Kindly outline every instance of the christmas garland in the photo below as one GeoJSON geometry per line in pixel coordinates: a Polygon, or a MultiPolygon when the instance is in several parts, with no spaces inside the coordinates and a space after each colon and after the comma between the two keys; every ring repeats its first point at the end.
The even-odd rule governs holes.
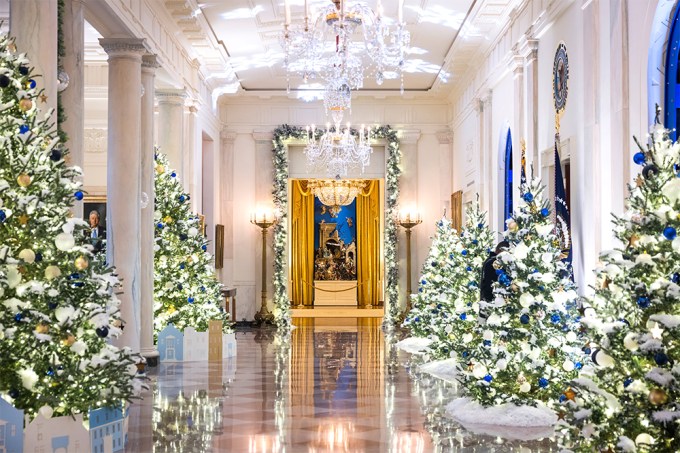
{"type": "MultiPolygon", "coordinates": [[[[286,255],[288,191],[288,153],[284,142],[291,139],[306,139],[307,133],[305,129],[285,124],[275,128],[273,142],[274,178],[273,195],[274,203],[281,217],[274,228],[274,314],[277,326],[285,328],[290,327],[290,302],[287,295],[285,269],[286,255]]],[[[372,134],[375,139],[385,139],[387,146],[386,166],[385,227],[385,294],[386,310],[383,323],[385,327],[392,328],[399,318],[399,300],[398,277],[396,245],[397,239],[396,210],[398,201],[401,155],[398,133],[388,125],[376,127],[372,134]]],[[[316,132],[321,136],[321,130],[316,132]]]]}

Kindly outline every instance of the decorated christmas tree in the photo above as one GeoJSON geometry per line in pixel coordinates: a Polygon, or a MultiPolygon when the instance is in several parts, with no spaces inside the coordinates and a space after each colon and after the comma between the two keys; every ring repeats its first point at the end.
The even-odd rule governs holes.
{"type": "Polygon", "coordinates": [[[676,234],[680,226],[680,144],[671,142],[667,131],[657,124],[652,133],[650,146],[636,153],[633,160],[643,168],[628,198],[628,211],[623,217],[614,217],[615,233],[622,245],[616,249],[602,253],[596,291],[584,313],[583,323],[591,342],[587,350],[592,356],[592,363],[573,384],[573,389],[563,407],[568,411],[562,439],[563,446],[576,451],[644,451],[667,452],[680,450],[680,384],[680,329],[680,237],[676,234]]]}
{"type": "Polygon", "coordinates": [[[133,397],[141,388],[136,365],[142,359],[128,350],[115,348],[108,341],[121,333],[122,321],[119,316],[119,300],[113,292],[118,280],[93,257],[92,246],[87,243],[88,223],[71,217],[70,207],[74,201],[84,197],[79,183],[80,169],[66,165],[67,151],[61,147],[54,125],[49,122],[50,115],[38,108],[47,99],[31,75],[30,63],[24,54],[17,54],[13,40],[0,35],[0,295],[3,301],[0,307],[0,395],[32,418],[38,411],[47,417],[82,413],[87,417],[88,409],[116,405],[133,397]]]}
{"type": "Polygon", "coordinates": [[[582,365],[581,345],[577,334],[578,328],[575,301],[576,297],[568,268],[563,262],[557,238],[553,233],[554,226],[551,222],[549,204],[543,197],[543,190],[538,179],[521,186],[521,203],[513,217],[507,221],[506,239],[510,244],[509,251],[499,253],[496,263],[498,282],[494,283],[495,301],[488,303],[480,302],[482,315],[485,319],[474,342],[467,343],[459,353],[458,378],[472,398],[484,406],[491,406],[507,403],[534,406],[540,402],[553,403],[569,392],[569,383],[582,365]]]}
{"type": "Polygon", "coordinates": [[[217,279],[212,262],[212,256],[207,250],[207,240],[200,230],[200,218],[190,212],[189,195],[184,192],[177,173],[170,168],[166,157],[156,151],[155,158],[155,208],[154,217],[155,225],[154,282],[154,331],[156,335],[170,323],[181,331],[190,326],[199,331],[207,331],[210,320],[222,320],[224,333],[232,332],[228,314],[223,307],[223,298],[220,293],[221,285],[217,279]]]}
{"type": "Polygon", "coordinates": [[[439,317],[434,319],[433,342],[429,348],[435,358],[447,358],[462,352],[468,344],[472,343],[478,333],[481,268],[484,262],[489,255],[493,240],[493,234],[486,225],[486,214],[480,211],[479,205],[476,203],[466,210],[466,224],[458,239],[458,246],[454,253],[457,263],[452,266],[447,282],[449,299],[442,303],[438,309],[440,313],[439,317]]]}
{"type": "Polygon", "coordinates": [[[435,333],[437,326],[437,320],[441,317],[440,310],[455,297],[454,288],[452,284],[453,278],[457,273],[457,267],[462,248],[460,237],[448,219],[444,217],[436,223],[436,232],[427,258],[423,266],[419,284],[418,293],[410,296],[412,301],[412,309],[407,315],[403,325],[408,328],[414,337],[429,338],[435,333]]]}

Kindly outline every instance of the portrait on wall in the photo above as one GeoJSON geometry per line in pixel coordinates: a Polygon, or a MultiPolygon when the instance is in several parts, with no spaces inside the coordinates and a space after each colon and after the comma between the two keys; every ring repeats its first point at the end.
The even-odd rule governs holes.
{"type": "Polygon", "coordinates": [[[86,195],[83,201],[83,219],[88,223],[89,228],[86,232],[96,252],[100,251],[104,248],[106,237],[106,195],[86,195]]]}

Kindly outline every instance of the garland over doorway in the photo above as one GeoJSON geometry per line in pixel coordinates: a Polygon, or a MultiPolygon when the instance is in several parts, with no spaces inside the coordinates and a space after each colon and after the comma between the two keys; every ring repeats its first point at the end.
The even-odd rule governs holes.
{"type": "MultiPolygon", "coordinates": [[[[307,131],[303,128],[284,124],[274,129],[273,146],[274,176],[273,197],[275,206],[281,216],[274,228],[274,308],[273,313],[278,327],[288,329],[291,323],[290,308],[290,301],[287,294],[285,266],[286,266],[287,217],[288,213],[288,190],[289,168],[288,152],[285,142],[291,139],[301,140],[307,138],[307,131]]],[[[397,240],[396,209],[398,200],[401,157],[400,144],[397,132],[388,125],[384,125],[372,130],[372,137],[386,140],[385,209],[385,255],[384,259],[385,269],[384,285],[385,311],[383,325],[388,328],[394,327],[399,317],[399,299],[396,245],[397,240]]],[[[320,137],[322,131],[317,131],[320,137]]]]}

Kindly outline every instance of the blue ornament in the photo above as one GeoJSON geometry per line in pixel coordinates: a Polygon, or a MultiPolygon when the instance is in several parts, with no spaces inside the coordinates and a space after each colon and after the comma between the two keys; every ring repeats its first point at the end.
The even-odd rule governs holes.
{"type": "Polygon", "coordinates": [[[632,384],[633,380],[631,377],[627,377],[624,381],[623,384],[624,388],[626,388],[632,384]]]}
{"type": "Polygon", "coordinates": [[[471,266],[467,266],[466,269],[466,271],[471,272],[469,271],[473,271],[472,270],[471,266]]]}
{"type": "Polygon", "coordinates": [[[478,286],[476,281],[470,281],[467,286],[469,287],[467,288],[476,288],[478,286]]]}
{"type": "Polygon", "coordinates": [[[466,313],[461,313],[459,316],[460,319],[462,320],[466,320],[467,316],[466,313]]]}
{"type": "Polygon", "coordinates": [[[16,399],[20,396],[20,392],[18,390],[14,389],[10,389],[10,390],[8,393],[11,398],[16,399]]]}
{"type": "Polygon", "coordinates": [[[639,307],[644,309],[649,307],[650,303],[650,301],[649,297],[644,296],[640,296],[637,300],[637,304],[639,307]]]}
{"type": "Polygon", "coordinates": [[[674,240],[677,235],[676,229],[670,226],[666,226],[668,227],[664,228],[663,233],[664,237],[668,240],[674,240]]]}
{"type": "Polygon", "coordinates": [[[200,288],[201,292],[206,292],[206,288],[204,286],[200,286],[202,287],[200,288]]]}
{"type": "Polygon", "coordinates": [[[207,251],[207,245],[203,244],[205,245],[202,245],[201,247],[203,251],[207,251]]]}
{"type": "Polygon", "coordinates": [[[421,280],[421,285],[426,285],[427,283],[428,282],[424,279],[421,280]]]}
{"type": "Polygon", "coordinates": [[[477,245],[478,244],[478,240],[477,239],[473,239],[472,242],[473,245],[477,245]]]}
{"type": "Polygon", "coordinates": [[[29,86],[32,90],[33,89],[36,87],[36,83],[35,80],[31,79],[29,81],[29,86]]]}
{"type": "Polygon", "coordinates": [[[591,349],[590,347],[587,347],[583,348],[583,350],[584,354],[589,355],[591,354],[591,349]]]}
{"type": "Polygon", "coordinates": [[[524,202],[531,203],[534,199],[534,195],[529,192],[528,192],[523,195],[524,202]]]}
{"type": "Polygon", "coordinates": [[[416,315],[415,322],[420,322],[420,318],[421,317],[417,316],[416,315]]]}
{"type": "Polygon", "coordinates": [[[634,163],[636,163],[638,165],[642,165],[646,162],[646,158],[643,152],[636,152],[633,157],[634,163]]]}
{"type": "Polygon", "coordinates": [[[171,174],[171,177],[175,178],[177,175],[175,174],[177,173],[173,171],[171,174]]]}
{"type": "Polygon", "coordinates": [[[164,228],[164,224],[160,222],[156,225],[158,227],[156,228],[162,229],[164,228]]]}
{"type": "Polygon", "coordinates": [[[188,303],[193,304],[194,302],[194,298],[190,296],[187,299],[188,303]]]}
{"type": "Polygon", "coordinates": [[[83,199],[84,196],[82,191],[76,191],[74,194],[74,198],[79,201],[83,199]]]}
{"type": "Polygon", "coordinates": [[[484,226],[483,223],[478,223],[477,227],[479,228],[477,229],[483,229],[484,226]]]}
{"type": "Polygon", "coordinates": [[[38,253],[35,254],[35,262],[41,262],[43,258],[42,254],[38,252],[38,253]]]}
{"type": "Polygon", "coordinates": [[[16,313],[14,317],[14,320],[17,322],[21,322],[24,317],[23,313],[16,313]]]}
{"type": "Polygon", "coordinates": [[[528,324],[530,319],[528,315],[527,314],[523,314],[522,316],[521,314],[520,320],[521,324],[528,324]]]}
{"type": "Polygon", "coordinates": [[[503,285],[507,287],[508,286],[510,286],[511,282],[511,280],[509,276],[506,274],[504,273],[500,275],[498,281],[503,285]]]}
{"type": "Polygon", "coordinates": [[[180,195],[179,197],[179,201],[183,203],[185,201],[185,197],[184,195],[180,195]]]}
{"type": "Polygon", "coordinates": [[[454,259],[454,257],[455,257],[453,253],[452,252],[449,256],[449,259],[454,259]]]}
{"type": "Polygon", "coordinates": [[[61,159],[62,155],[61,151],[57,149],[53,149],[50,154],[50,159],[53,161],[58,161],[61,159]]]}
{"type": "Polygon", "coordinates": [[[669,360],[667,355],[663,352],[657,352],[654,357],[655,362],[660,366],[663,366],[667,364],[669,360]]]}
{"type": "Polygon", "coordinates": [[[546,288],[542,285],[538,285],[537,289],[540,291],[544,291],[545,289],[546,288]]]}
{"type": "Polygon", "coordinates": [[[489,340],[483,340],[483,345],[486,346],[491,346],[491,341],[489,340]]]}
{"type": "Polygon", "coordinates": [[[46,373],[49,376],[54,376],[55,373],[52,367],[49,367],[46,373]]]}
{"type": "Polygon", "coordinates": [[[441,220],[437,222],[437,226],[439,227],[443,227],[443,220],[442,222],[441,220]]]}
{"type": "Polygon", "coordinates": [[[81,278],[79,273],[72,273],[68,278],[72,280],[77,279],[81,278]]]}
{"type": "Polygon", "coordinates": [[[461,253],[464,257],[465,256],[468,254],[468,251],[464,249],[464,251],[463,249],[461,253]]]}
{"type": "Polygon", "coordinates": [[[178,291],[179,290],[182,290],[183,288],[183,286],[180,282],[177,286],[178,291]]]}
{"type": "Polygon", "coordinates": [[[180,234],[179,238],[180,238],[181,241],[186,241],[188,238],[189,237],[185,234],[180,234]]]}
{"type": "Polygon", "coordinates": [[[432,261],[431,266],[433,267],[437,267],[438,263],[436,261],[432,261]]]}
{"type": "Polygon", "coordinates": [[[52,310],[56,309],[58,307],[58,303],[56,302],[51,301],[49,302],[48,303],[48,308],[52,310]]]}
{"type": "Polygon", "coordinates": [[[22,65],[17,69],[19,69],[19,73],[24,76],[28,75],[29,73],[29,69],[27,66],[23,65],[22,65]]]}
{"type": "Polygon", "coordinates": [[[499,275],[505,274],[505,270],[503,269],[496,269],[495,271],[496,275],[501,276],[499,275]]]}
{"type": "Polygon", "coordinates": [[[104,326],[100,326],[102,327],[97,328],[95,332],[100,338],[104,338],[108,336],[109,331],[108,327],[104,326]]]}
{"type": "Polygon", "coordinates": [[[548,217],[550,213],[549,209],[547,208],[542,208],[541,211],[541,215],[544,217],[548,217]]]}
{"type": "Polygon", "coordinates": [[[582,369],[583,365],[581,362],[576,362],[575,364],[575,368],[578,370],[582,369]]]}
{"type": "Polygon", "coordinates": [[[29,127],[30,126],[23,124],[25,125],[21,125],[19,129],[20,134],[24,134],[28,132],[30,130],[29,127]]]}
{"type": "Polygon", "coordinates": [[[80,281],[79,282],[75,282],[73,285],[73,287],[75,287],[80,288],[84,286],[84,282],[80,281]]]}
{"type": "Polygon", "coordinates": [[[551,322],[557,324],[555,323],[559,323],[561,320],[561,318],[559,314],[556,313],[551,316],[551,322]]]}
{"type": "Polygon", "coordinates": [[[186,266],[185,263],[180,263],[179,268],[182,270],[184,270],[186,266]]]}
{"type": "Polygon", "coordinates": [[[462,354],[463,357],[466,358],[469,356],[469,352],[468,351],[464,351],[462,354]]]}
{"type": "Polygon", "coordinates": [[[680,274],[678,273],[674,273],[671,278],[672,282],[677,284],[680,280],[680,274]]]}
{"type": "Polygon", "coordinates": [[[548,386],[549,382],[549,380],[544,377],[541,377],[538,382],[539,387],[544,388],[548,386]]]}
{"type": "Polygon", "coordinates": [[[559,398],[559,402],[563,403],[567,399],[566,395],[562,394],[559,398]]]}
{"type": "Polygon", "coordinates": [[[493,379],[493,377],[491,375],[487,374],[488,375],[484,376],[483,380],[488,383],[490,383],[493,379]]]}

